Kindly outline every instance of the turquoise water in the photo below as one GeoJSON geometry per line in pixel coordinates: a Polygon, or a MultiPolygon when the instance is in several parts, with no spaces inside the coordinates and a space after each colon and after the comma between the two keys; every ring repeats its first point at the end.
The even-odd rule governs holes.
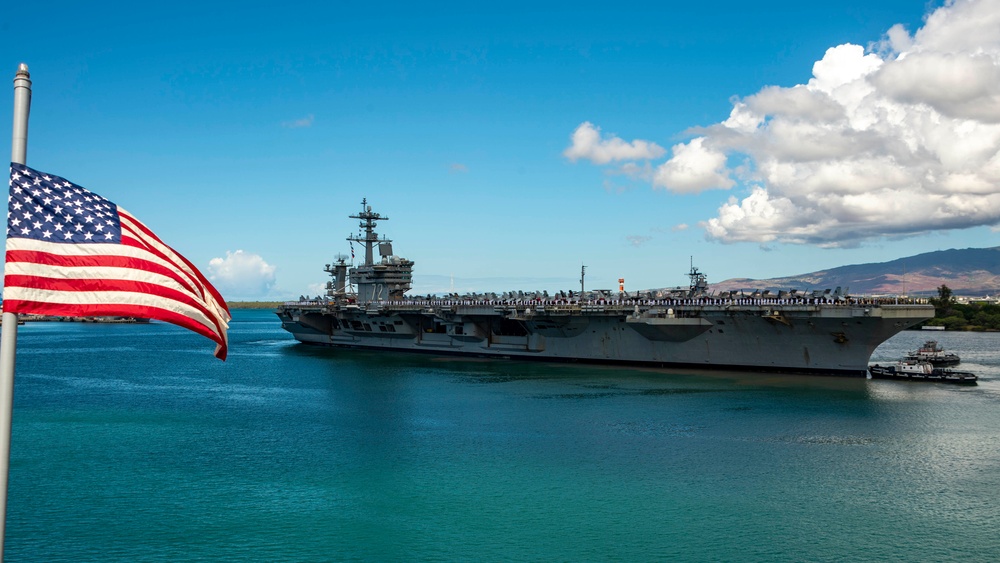
{"type": "Polygon", "coordinates": [[[8,561],[268,561],[405,560],[718,561],[993,561],[1000,552],[1000,334],[902,333],[879,348],[873,360],[888,361],[934,336],[982,378],[978,387],[818,377],[688,372],[451,359],[320,349],[294,344],[269,311],[237,310],[232,324],[230,361],[215,361],[209,341],[167,324],[123,325],[28,323],[19,330],[6,552],[8,561]]]}

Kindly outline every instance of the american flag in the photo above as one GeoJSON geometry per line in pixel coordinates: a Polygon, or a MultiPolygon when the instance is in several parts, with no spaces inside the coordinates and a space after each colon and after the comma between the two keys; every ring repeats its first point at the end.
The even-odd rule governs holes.
{"type": "Polygon", "coordinates": [[[156,235],[122,208],[96,194],[57,176],[36,171],[21,164],[12,163],[11,168],[3,297],[4,312],[78,317],[123,316],[161,320],[189,329],[217,342],[215,357],[225,360],[228,346],[227,333],[230,314],[223,298],[204,276],[186,259],[161,241],[156,235]]]}

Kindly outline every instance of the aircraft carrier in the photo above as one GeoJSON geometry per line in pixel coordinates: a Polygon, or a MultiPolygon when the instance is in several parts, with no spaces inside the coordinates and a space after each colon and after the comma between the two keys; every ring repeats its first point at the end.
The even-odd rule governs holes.
{"type": "Polygon", "coordinates": [[[302,343],[334,347],[534,360],[583,362],[865,376],[874,348],[900,331],[935,316],[933,306],[910,299],[856,297],[837,290],[799,291],[710,292],[705,275],[692,266],[689,287],[640,292],[586,291],[582,268],[580,291],[495,293],[439,296],[409,296],[414,262],[393,254],[392,241],[375,233],[377,222],[387,220],[362,200],[360,213],[349,217],[360,221],[358,234],[347,237],[353,257],[353,242],[363,245],[363,262],[353,266],[343,254],[325,268],[331,277],[325,296],[285,303],[276,310],[284,328],[302,343]]]}

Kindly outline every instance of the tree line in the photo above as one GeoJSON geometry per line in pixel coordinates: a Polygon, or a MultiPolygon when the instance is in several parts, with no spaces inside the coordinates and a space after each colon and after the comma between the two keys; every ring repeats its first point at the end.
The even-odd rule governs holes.
{"type": "Polygon", "coordinates": [[[282,302],[262,301],[227,301],[227,306],[231,309],[274,309],[283,303],[282,302]]]}
{"type": "Polygon", "coordinates": [[[1000,304],[974,303],[961,304],[956,301],[951,289],[943,285],[938,288],[938,296],[929,300],[935,308],[935,317],[924,324],[931,326],[943,326],[948,330],[995,331],[1000,331],[1000,304]]]}

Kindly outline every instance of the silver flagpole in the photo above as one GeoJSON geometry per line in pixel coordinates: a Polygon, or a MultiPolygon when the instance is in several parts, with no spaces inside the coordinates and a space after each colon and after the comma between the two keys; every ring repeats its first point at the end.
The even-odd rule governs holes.
{"type": "MultiPolygon", "coordinates": [[[[2,334],[0,334],[0,467],[0,532],[0,563],[3,559],[6,519],[12,421],[16,347],[18,314],[4,312],[2,316],[2,334]]],[[[11,163],[26,164],[27,136],[31,94],[31,83],[27,65],[21,62],[14,79],[14,106],[11,163]]]]}

